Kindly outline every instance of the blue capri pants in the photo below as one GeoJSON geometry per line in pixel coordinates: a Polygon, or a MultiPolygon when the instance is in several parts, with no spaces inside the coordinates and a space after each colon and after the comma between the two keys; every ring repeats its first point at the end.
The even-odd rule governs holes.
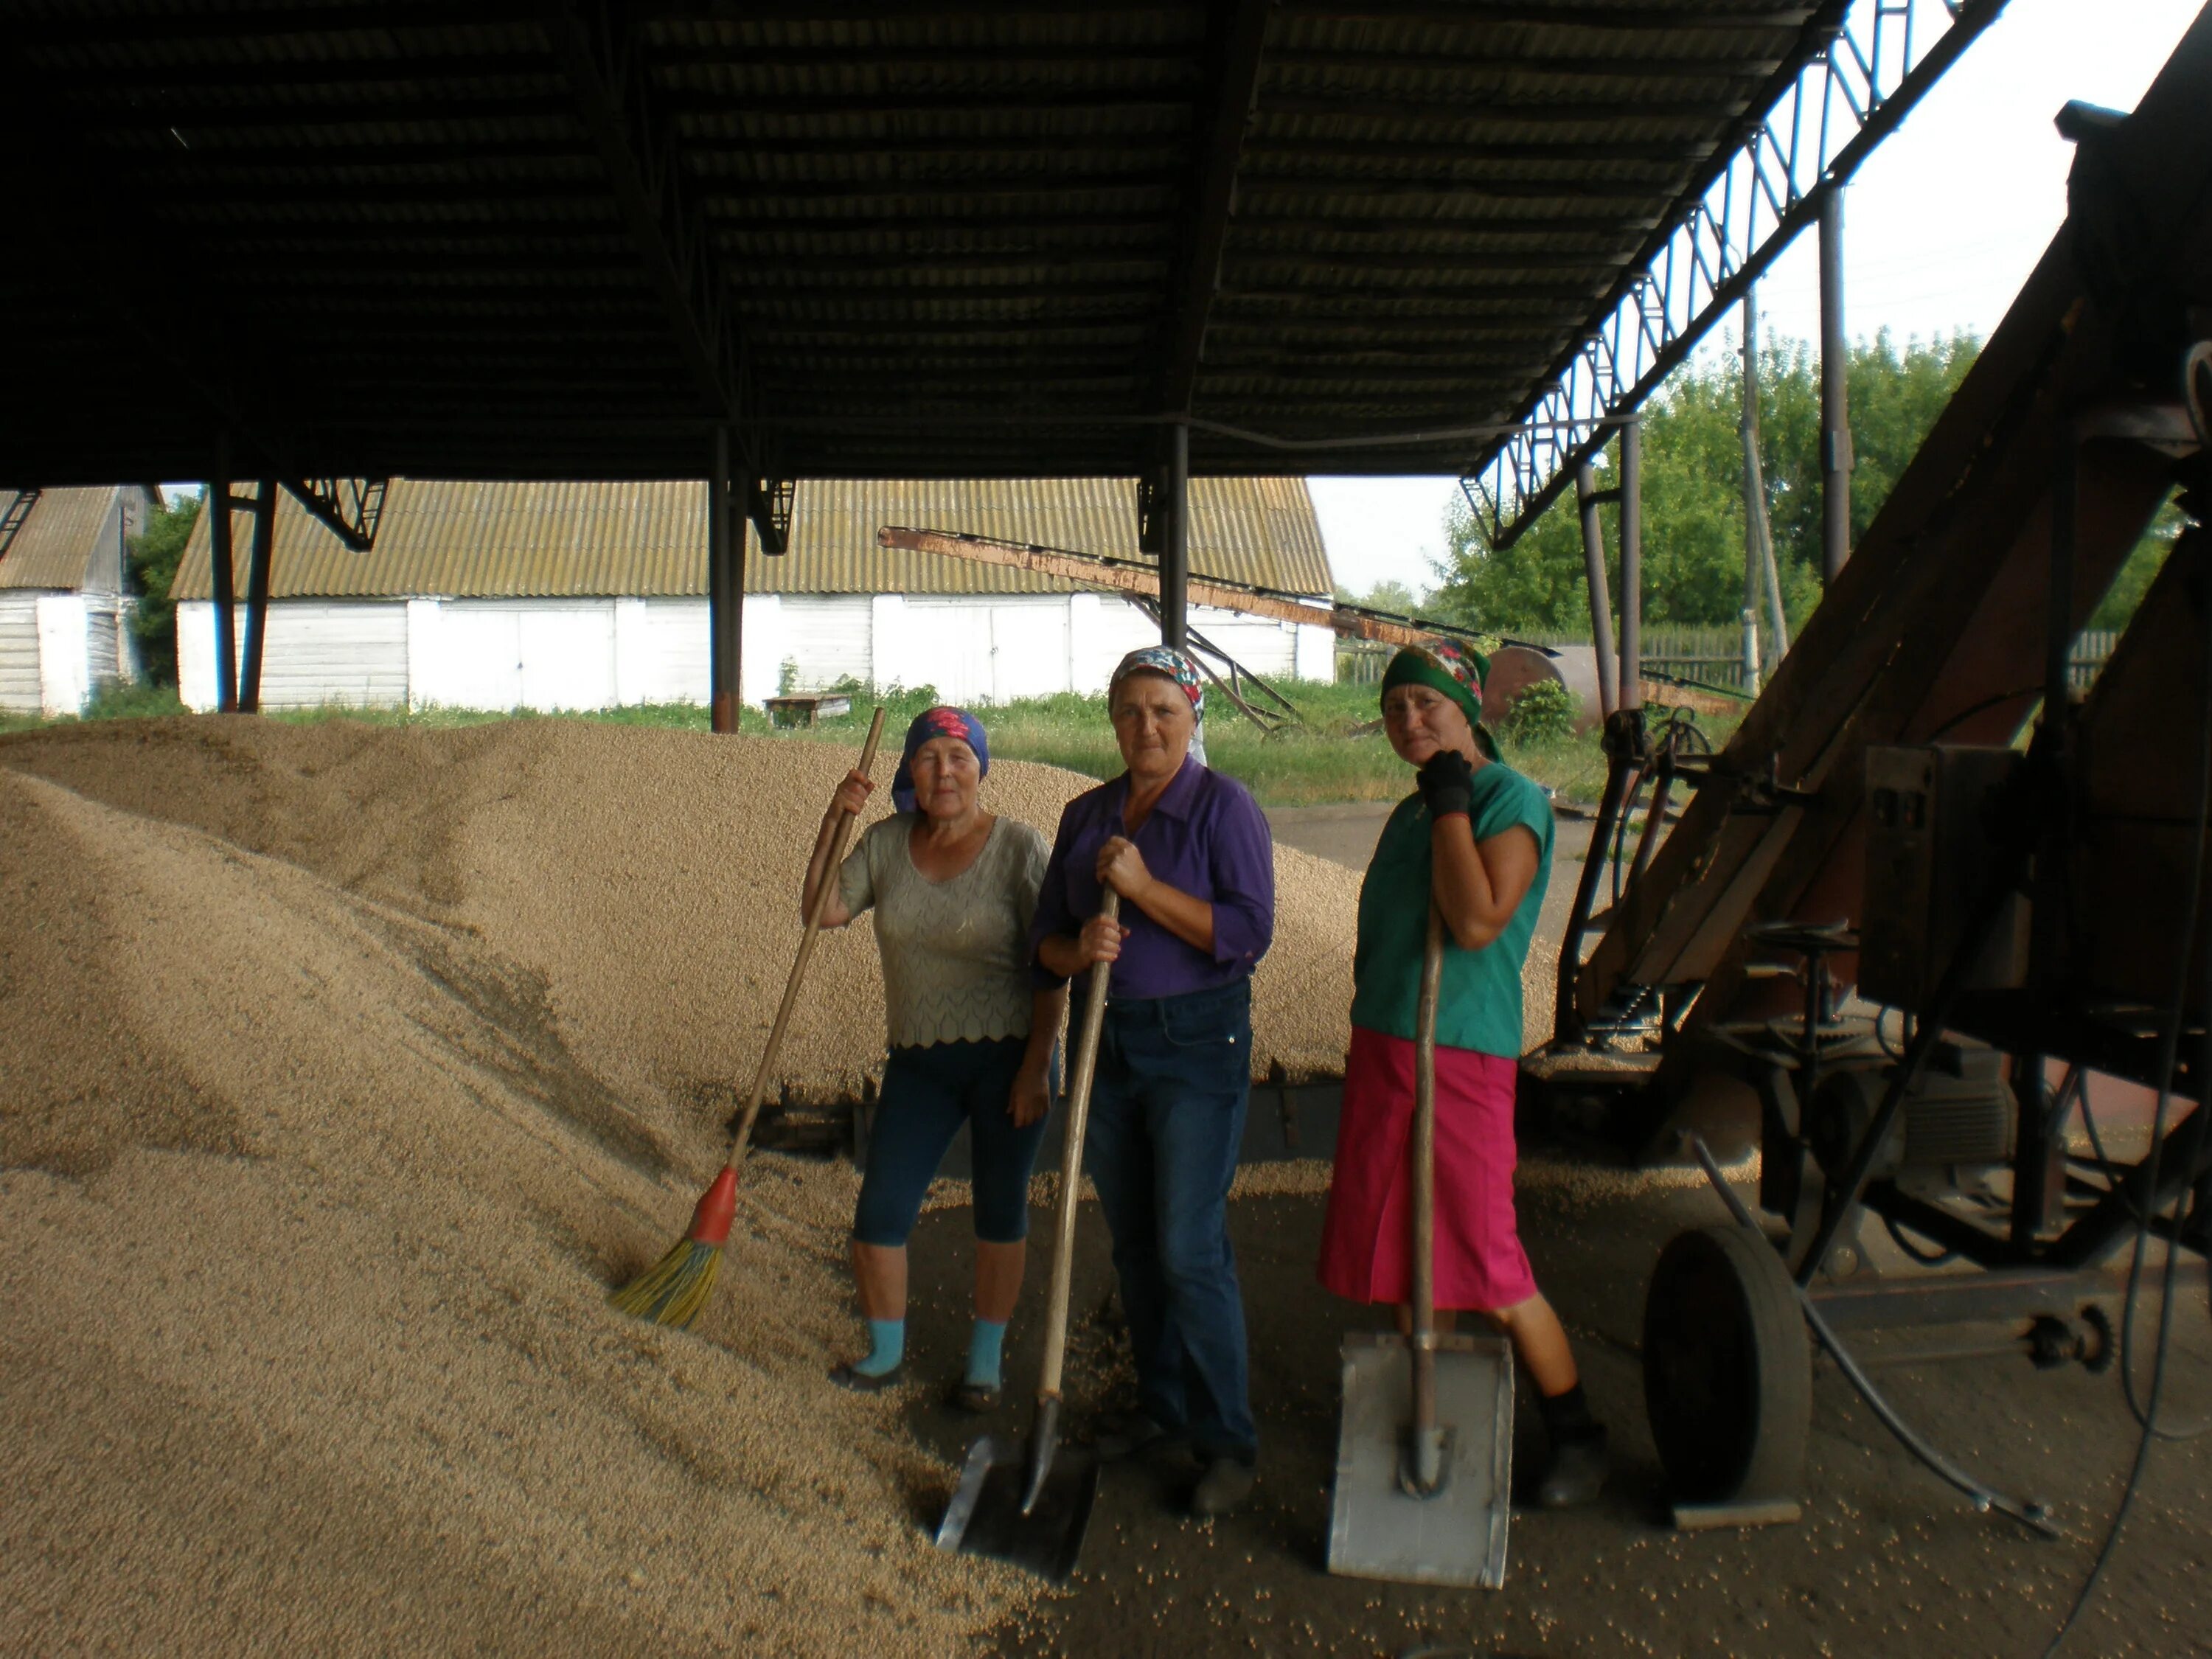
{"type": "Polygon", "coordinates": [[[889,1053],[854,1225],[855,1241],[875,1247],[904,1247],[941,1160],[964,1121],[971,1131],[974,1224],[976,1237],[986,1243],[1011,1243],[1024,1240],[1028,1229],[1030,1176],[1048,1118],[1018,1128],[1007,1111],[1012,1087],[1028,1045],[1025,1037],[894,1047],[889,1053]]]}

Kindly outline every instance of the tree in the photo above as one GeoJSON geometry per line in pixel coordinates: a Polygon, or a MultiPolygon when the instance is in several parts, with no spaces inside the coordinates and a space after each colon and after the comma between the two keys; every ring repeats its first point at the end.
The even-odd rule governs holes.
{"type": "Polygon", "coordinates": [[[149,678],[161,684],[177,684],[174,609],[170,589],[200,509],[200,497],[182,496],[172,504],[152,512],[143,532],[130,538],[131,587],[138,599],[131,626],[141,641],[141,653],[149,678]]]}
{"type": "MultiPolygon", "coordinates": [[[[1644,617],[1651,624],[1729,624],[1741,615],[1744,543],[1740,375],[1734,354],[1702,356],[1676,371],[1646,407],[1643,417],[1644,617]]],[[[1572,491],[1565,492],[1511,548],[1492,548],[1471,512],[1456,505],[1447,523],[1449,552],[1439,568],[1438,605],[1471,625],[1504,631],[1587,633],[1589,624],[1580,526],[1572,491]]],[[[1886,331],[1850,348],[1847,380],[1856,459],[1852,515],[1855,538],[1863,533],[1973,360],[1978,343],[1967,334],[1899,349],[1886,331]]],[[[1785,607],[1796,624],[1820,598],[1821,492],[1817,362],[1806,343],[1771,337],[1761,352],[1761,453],[1785,607]]],[[[1618,557],[1614,515],[1606,514],[1608,563],[1618,557]]]]}
{"type": "Polygon", "coordinates": [[[1340,583],[1335,586],[1334,595],[1339,603],[1350,604],[1398,614],[1415,614],[1419,609],[1420,602],[1411,588],[1394,579],[1376,582],[1365,593],[1356,593],[1340,583]]]}

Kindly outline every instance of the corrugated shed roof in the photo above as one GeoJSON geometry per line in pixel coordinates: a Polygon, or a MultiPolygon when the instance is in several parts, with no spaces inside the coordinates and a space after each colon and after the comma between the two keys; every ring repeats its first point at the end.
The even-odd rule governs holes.
{"type": "MultiPolygon", "coordinates": [[[[10,9],[10,111],[26,134],[17,215],[55,253],[0,270],[0,329],[16,395],[0,409],[0,472],[27,480],[190,476],[218,422],[281,432],[294,475],[665,478],[699,470],[712,417],[732,404],[785,477],[1127,475],[1157,459],[1158,416],[1188,407],[1198,471],[1242,473],[1279,465],[1218,425],[1310,438],[1463,424],[1521,407],[1663,240],[1662,230],[1833,27],[1844,0],[1380,0],[931,6],[798,0],[607,7],[34,0],[10,9]],[[110,390],[137,368],[106,321],[118,307],[162,318],[165,350],[195,368],[167,398],[116,401],[110,390]],[[696,347],[728,317],[750,398],[701,385],[725,361],[696,347]],[[1206,316],[1188,394],[1162,392],[1188,303],[1206,316]],[[1231,76],[1235,19],[1255,19],[1249,74],[1231,76]],[[191,387],[219,383],[256,418],[216,411],[191,387]],[[728,304],[671,305],[670,274],[728,304]],[[620,153],[632,131],[665,135],[651,156],[620,153]],[[1217,131],[1216,106],[1233,94],[1249,118],[1217,131]],[[1188,272],[1202,264],[1218,291],[1193,301],[1188,272]]],[[[1468,458],[1418,444],[1348,451],[1346,470],[1424,471],[1468,458]]]]}
{"type": "MultiPolygon", "coordinates": [[[[39,496],[0,560],[0,589],[76,590],[84,586],[95,553],[112,551],[102,545],[105,536],[121,533],[112,520],[121,489],[112,487],[47,489],[39,496]]],[[[0,509],[15,499],[12,492],[0,492],[0,509]]]]}
{"type": "MultiPolygon", "coordinates": [[[[521,483],[396,478],[390,483],[374,550],[356,555],[287,495],[280,495],[270,592],[276,597],[455,597],[698,596],[706,593],[706,486],[697,482],[521,483]]],[[[878,527],[902,524],[1127,556],[1138,545],[1134,481],[1086,478],[1018,481],[809,481],[797,487],[788,555],[766,559],[753,544],[747,558],[747,592],[968,593],[1066,592],[1079,585],[980,563],[878,548],[878,527]]],[[[1328,594],[1333,576],[1304,478],[1196,479],[1192,482],[1192,566],[1200,573],[1294,592],[1328,594]]],[[[207,520],[200,520],[171,591],[180,600],[211,597],[207,520]]],[[[238,515],[234,558],[241,592],[251,520],[238,515]]]]}

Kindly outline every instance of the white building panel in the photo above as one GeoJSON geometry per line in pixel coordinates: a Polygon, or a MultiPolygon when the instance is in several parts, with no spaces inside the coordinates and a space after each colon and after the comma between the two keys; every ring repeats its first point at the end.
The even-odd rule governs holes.
{"type": "MultiPolygon", "coordinates": [[[[778,692],[782,663],[787,654],[781,595],[748,595],[742,605],[740,686],[742,701],[757,710],[778,692]]],[[[706,601],[655,601],[660,605],[691,604],[698,606],[695,638],[698,642],[697,693],[688,700],[704,704],[708,701],[710,681],[707,654],[706,601]]]]}
{"type": "Polygon", "coordinates": [[[874,681],[872,595],[789,595],[781,596],[781,638],[778,667],[787,661],[792,665],[793,690],[817,691],[848,678],[865,684],[874,681]]]}
{"type": "Polygon", "coordinates": [[[1325,683],[1333,682],[1335,672],[1336,635],[1331,627],[1300,625],[1297,629],[1296,675],[1298,678],[1325,683]]]}
{"type": "Polygon", "coordinates": [[[48,717],[81,714],[91,690],[88,658],[88,606],[82,592],[40,593],[35,601],[40,688],[39,706],[48,717]]]}
{"type": "Polygon", "coordinates": [[[114,592],[87,592],[87,673],[89,684],[96,688],[104,684],[136,681],[138,677],[136,654],[129,631],[130,618],[135,607],[132,601],[114,592]]]}
{"type": "MultiPolygon", "coordinates": [[[[404,600],[323,601],[301,599],[270,604],[262,669],[261,704],[264,709],[301,708],[331,704],[358,708],[398,708],[408,704],[410,666],[409,603],[404,600]]],[[[242,646],[244,616],[241,606],[239,622],[242,646]]]]}
{"type": "Polygon", "coordinates": [[[1018,697],[1052,695],[1070,690],[1069,662],[1070,612],[1066,596],[1050,595],[1018,602],[994,601],[988,607],[993,702],[1004,702],[1018,697]]]}
{"type": "MultiPolygon", "coordinates": [[[[624,705],[683,703],[703,705],[709,700],[709,605],[704,599],[653,598],[616,600],[616,644],[618,697],[624,705]]],[[[756,619],[748,616],[748,632],[756,619]]]]}
{"type": "Polygon", "coordinates": [[[617,704],[613,599],[528,602],[520,607],[521,706],[548,712],[605,708],[617,704]]]}
{"type": "Polygon", "coordinates": [[[1114,669],[1129,651],[1159,642],[1158,626],[1143,611],[1119,596],[1100,595],[1094,624],[1075,630],[1070,646],[1073,690],[1087,694],[1103,694],[1114,669]]]}
{"type": "Polygon", "coordinates": [[[0,710],[17,714],[39,714],[42,705],[36,593],[24,592],[0,592],[0,710]]]}
{"type": "Polygon", "coordinates": [[[440,604],[434,629],[424,629],[414,641],[409,669],[411,699],[416,705],[504,711],[523,706],[522,607],[507,602],[455,600],[440,604]]]}

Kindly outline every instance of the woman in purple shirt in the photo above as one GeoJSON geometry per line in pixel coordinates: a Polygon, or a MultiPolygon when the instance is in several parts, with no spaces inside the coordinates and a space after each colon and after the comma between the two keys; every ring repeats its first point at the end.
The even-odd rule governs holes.
{"type": "Polygon", "coordinates": [[[1107,963],[1110,978],[1088,1133],[1087,1167],[1102,1198],[1139,1375],[1139,1406],[1099,1440],[1102,1456],[1122,1456],[1170,1440],[1187,1442],[1204,1466],[1190,1502],[1199,1516],[1224,1514],[1250,1492],[1256,1452],[1242,1297],[1226,1228],[1226,1199],[1242,1138],[1251,1066],[1249,975],[1271,942],[1273,917],[1273,853],[1267,823],[1248,792],[1191,753],[1203,717],[1203,695],[1196,668],[1181,653],[1154,647],[1125,657],[1109,684],[1109,707],[1127,773],[1079,797],[1065,808],[1038,901],[1030,941],[1043,983],[1055,983],[1107,963]],[[1107,885],[1123,901],[1118,925],[1097,916],[1107,885]]]}

